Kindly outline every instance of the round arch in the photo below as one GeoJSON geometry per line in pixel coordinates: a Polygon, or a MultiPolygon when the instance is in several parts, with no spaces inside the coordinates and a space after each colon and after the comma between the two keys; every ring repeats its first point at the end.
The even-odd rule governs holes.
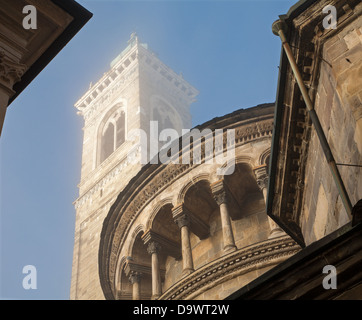
{"type": "Polygon", "coordinates": [[[240,155],[235,157],[235,161],[231,163],[228,161],[223,164],[223,165],[218,168],[225,174],[218,174],[218,179],[222,179],[225,175],[227,176],[233,174],[234,170],[236,165],[243,164],[248,165],[250,168],[251,170],[255,165],[255,159],[249,156],[245,155],[240,155]]]}
{"type": "Polygon", "coordinates": [[[162,120],[161,126],[159,130],[162,131],[162,129],[169,128],[175,129],[180,135],[183,128],[184,130],[180,113],[166,100],[162,97],[158,95],[152,95],[150,99],[150,107],[151,105],[150,116],[153,121],[162,116],[162,120]],[[157,118],[155,112],[156,112],[158,108],[162,109],[162,115],[158,114],[157,118]]]}
{"type": "MultiPolygon", "coordinates": [[[[127,138],[127,107],[126,100],[120,97],[113,105],[110,109],[105,112],[101,119],[98,123],[96,133],[95,145],[94,150],[94,163],[93,168],[95,169],[101,162],[102,136],[107,125],[110,123],[115,127],[115,131],[117,128],[115,121],[112,121],[111,117],[119,111],[122,115],[123,112],[124,118],[123,124],[124,128],[123,127],[124,142],[127,138]]],[[[115,150],[118,146],[113,149],[115,150]]]]}
{"type": "Polygon", "coordinates": [[[271,149],[269,148],[265,150],[260,154],[258,161],[258,165],[260,166],[261,165],[265,165],[269,166],[269,162],[271,151],[271,149]]]}
{"type": "Polygon", "coordinates": [[[174,207],[172,200],[173,200],[172,197],[168,197],[161,200],[153,207],[149,216],[149,218],[146,223],[146,227],[145,230],[148,230],[152,228],[152,225],[158,213],[164,206],[169,205],[173,207],[174,207]]]}
{"type": "Polygon", "coordinates": [[[191,180],[182,187],[177,197],[177,204],[180,204],[184,202],[184,199],[187,192],[190,188],[198,182],[204,180],[208,182],[210,184],[212,181],[209,173],[201,173],[192,178],[191,180]]]}

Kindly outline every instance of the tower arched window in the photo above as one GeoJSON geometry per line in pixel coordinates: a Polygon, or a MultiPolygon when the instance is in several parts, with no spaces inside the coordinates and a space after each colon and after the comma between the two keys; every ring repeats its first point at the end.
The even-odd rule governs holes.
{"type": "Polygon", "coordinates": [[[109,115],[107,115],[101,125],[100,129],[99,152],[99,163],[101,163],[111,155],[116,149],[122,145],[125,140],[125,112],[118,107],[116,110],[109,115]]]}
{"type": "Polygon", "coordinates": [[[169,105],[164,101],[158,98],[153,98],[152,101],[153,113],[152,120],[157,121],[158,125],[159,132],[165,129],[174,129],[180,133],[182,128],[180,116],[174,108],[169,105]]]}

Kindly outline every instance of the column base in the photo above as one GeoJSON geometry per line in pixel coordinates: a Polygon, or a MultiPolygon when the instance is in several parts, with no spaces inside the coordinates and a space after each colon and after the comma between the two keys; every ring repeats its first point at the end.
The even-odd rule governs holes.
{"type": "Polygon", "coordinates": [[[280,228],[276,228],[272,230],[268,238],[269,239],[276,238],[281,236],[285,236],[286,234],[284,230],[280,228]]]}
{"type": "Polygon", "coordinates": [[[184,277],[185,277],[194,272],[194,269],[190,268],[186,268],[188,269],[184,269],[182,272],[181,276],[184,277]]]}
{"type": "Polygon", "coordinates": [[[155,295],[153,295],[151,296],[151,300],[158,300],[161,295],[159,294],[155,295]]]}
{"type": "Polygon", "coordinates": [[[236,249],[238,248],[234,245],[229,245],[225,246],[223,250],[225,251],[223,252],[230,252],[238,250],[236,249]]]}

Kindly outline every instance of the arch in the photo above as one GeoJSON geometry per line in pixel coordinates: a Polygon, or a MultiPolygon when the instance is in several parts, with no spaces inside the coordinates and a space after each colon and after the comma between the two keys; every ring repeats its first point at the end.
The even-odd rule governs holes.
{"type": "Polygon", "coordinates": [[[194,180],[188,184],[184,190],[183,200],[182,202],[185,208],[191,213],[193,217],[197,217],[197,221],[202,221],[203,228],[202,232],[198,232],[195,230],[190,230],[194,233],[202,240],[208,236],[209,220],[214,212],[218,207],[216,203],[212,193],[211,184],[210,180],[204,178],[209,178],[208,176],[200,175],[194,180]]]}
{"type": "Polygon", "coordinates": [[[160,133],[163,129],[170,128],[175,129],[180,135],[183,128],[183,124],[182,122],[180,113],[166,100],[162,97],[158,95],[153,95],[150,99],[151,110],[150,111],[150,118],[153,120],[159,120],[160,124],[159,125],[159,129],[160,133]],[[158,113],[160,108],[162,109],[162,114],[158,113]]]}
{"type": "Polygon", "coordinates": [[[143,224],[139,224],[134,230],[131,235],[131,240],[127,251],[128,255],[132,257],[133,248],[137,237],[140,233],[144,233],[146,230],[145,226],[143,224]]]}
{"type": "Polygon", "coordinates": [[[177,197],[177,204],[180,204],[184,202],[184,199],[187,192],[193,185],[200,181],[205,180],[210,184],[211,182],[210,173],[201,173],[192,178],[191,180],[182,187],[177,197]]]}
{"type": "Polygon", "coordinates": [[[172,205],[170,206],[174,207],[172,200],[173,200],[172,197],[167,197],[157,202],[157,203],[152,209],[146,224],[146,230],[148,230],[152,228],[152,224],[158,213],[162,208],[163,207],[167,205],[172,205]]]}
{"type": "Polygon", "coordinates": [[[129,257],[127,256],[122,256],[122,258],[118,260],[115,277],[115,285],[116,291],[119,291],[121,288],[121,278],[123,270],[127,261],[129,257]]]}
{"type": "Polygon", "coordinates": [[[123,144],[127,137],[127,115],[126,104],[124,99],[118,99],[114,104],[103,116],[101,120],[98,125],[95,142],[96,144],[95,149],[95,155],[94,168],[104,161],[109,156],[119,147],[123,144]]]}
{"type": "Polygon", "coordinates": [[[230,196],[230,204],[229,213],[232,220],[238,220],[244,217],[256,209],[260,209],[261,202],[264,208],[263,196],[257,184],[252,166],[253,162],[245,161],[245,158],[238,160],[235,166],[235,171],[231,175],[227,175],[223,178],[230,196]]]}
{"type": "Polygon", "coordinates": [[[218,176],[218,180],[224,178],[222,177],[227,176],[233,174],[234,170],[236,165],[241,164],[245,164],[249,166],[251,170],[254,167],[255,161],[256,160],[251,157],[246,155],[239,155],[235,157],[235,159],[234,163],[229,163],[229,161],[227,161],[218,168],[223,169],[219,171],[226,173],[223,175],[216,175],[218,176]]]}
{"type": "Polygon", "coordinates": [[[132,233],[130,243],[123,257],[119,261],[117,265],[116,276],[116,283],[121,290],[120,291],[124,299],[131,299],[132,295],[132,282],[130,282],[130,277],[132,274],[140,272],[141,278],[141,289],[140,291],[142,299],[148,300],[151,295],[151,260],[144,243],[142,239],[145,229],[144,225],[141,224],[136,227],[132,233]]]}
{"type": "Polygon", "coordinates": [[[260,154],[258,161],[258,165],[260,166],[261,165],[265,165],[269,166],[269,162],[271,151],[271,149],[269,148],[265,150],[260,154]]]}

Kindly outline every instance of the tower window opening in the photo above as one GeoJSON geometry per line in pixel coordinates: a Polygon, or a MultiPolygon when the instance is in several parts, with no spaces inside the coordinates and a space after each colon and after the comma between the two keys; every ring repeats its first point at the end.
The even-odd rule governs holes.
{"type": "Polygon", "coordinates": [[[99,163],[101,163],[106,159],[118,148],[125,142],[125,112],[118,110],[112,114],[105,120],[102,133],[100,139],[100,154],[99,163]]]}

